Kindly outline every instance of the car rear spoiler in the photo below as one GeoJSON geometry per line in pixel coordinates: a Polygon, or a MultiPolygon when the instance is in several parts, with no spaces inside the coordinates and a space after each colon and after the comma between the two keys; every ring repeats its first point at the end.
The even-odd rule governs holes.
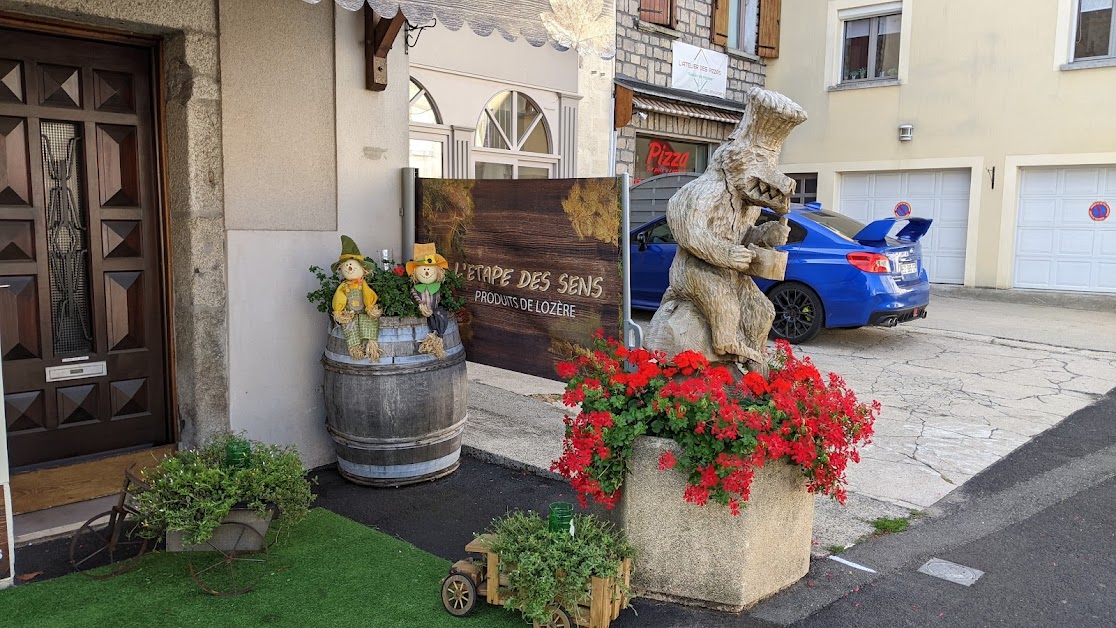
{"type": "Polygon", "coordinates": [[[854,240],[864,244],[872,244],[884,242],[897,222],[908,222],[895,236],[898,240],[915,243],[928,231],[933,219],[914,217],[916,218],[886,218],[874,221],[866,226],[854,236],[854,240]]]}

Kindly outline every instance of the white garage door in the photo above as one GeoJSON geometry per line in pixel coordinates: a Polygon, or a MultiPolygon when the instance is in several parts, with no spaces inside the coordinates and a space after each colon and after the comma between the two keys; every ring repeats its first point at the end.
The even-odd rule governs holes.
{"type": "Polygon", "coordinates": [[[970,170],[924,170],[895,172],[849,173],[842,174],[838,211],[865,223],[884,218],[896,216],[896,205],[907,202],[911,210],[909,216],[931,218],[933,223],[927,235],[921,240],[924,262],[931,282],[960,284],[964,282],[964,274],[969,204],[970,170]]]}
{"type": "Polygon", "coordinates": [[[1104,167],[1057,168],[1028,168],[1022,170],[1017,219],[1014,282],[1015,287],[1097,292],[1116,292],[1116,216],[1111,215],[1116,208],[1116,165],[1104,167]]]}

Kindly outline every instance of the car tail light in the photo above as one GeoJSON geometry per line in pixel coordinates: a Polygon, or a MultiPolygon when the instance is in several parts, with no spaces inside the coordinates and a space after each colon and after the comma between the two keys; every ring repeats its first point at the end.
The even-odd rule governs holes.
{"type": "Polygon", "coordinates": [[[889,259],[884,255],[879,253],[857,252],[847,253],[847,260],[853,266],[863,271],[870,273],[889,273],[891,269],[889,259]]]}

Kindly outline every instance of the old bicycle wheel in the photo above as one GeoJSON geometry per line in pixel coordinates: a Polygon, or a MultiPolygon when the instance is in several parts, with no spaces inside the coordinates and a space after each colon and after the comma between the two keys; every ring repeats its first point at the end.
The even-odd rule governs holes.
{"type": "Polygon", "coordinates": [[[224,522],[215,532],[213,537],[196,550],[190,551],[188,561],[191,578],[206,592],[220,596],[235,596],[251,591],[269,571],[268,561],[269,555],[266,540],[255,528],[240,522],[224,522]]]}
{"type": "Polygon", "coordinates": [[[107,579],[124,573],[134,568],[148,547],[149,540],[138,535],[140,528],[139,524],[129,513],[116,510],[109,510],[91,518],[73,535],[70,546],[70,562],[76,570],[91,578],[98,579],[107,579]]]}

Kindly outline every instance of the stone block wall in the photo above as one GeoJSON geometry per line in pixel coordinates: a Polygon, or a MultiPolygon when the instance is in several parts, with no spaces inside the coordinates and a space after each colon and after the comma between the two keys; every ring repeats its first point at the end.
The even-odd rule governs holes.
{"type": "MultiPolygon", "coordinates": [[[[712,44],[711,37],[713,0],[675,0],[675,21],[673,29],[639,21],[640,0],[617,0],[617,53],[615,61],[616,74],[663,87],[670,88],[673,56],[672,45],[676,41],[728,54],[729,62],[726,98],[741,103],[745,101],[746,90],[751,86],[764,86],[767,66],[759,57],[712,44]]],[[[621,129],[617,141],[617,173],[630,172],[635,158],[635,138],[637,129],[714,142],[725,139],[732,130],[733,125],[693,118],[681,118],[650,113],[645,121],[636,115],[629,125],[621,129]]]]}
{"type": "Polygon", "coordinates": [[[671,83],[672,45],[675,40],[692,45],[728,54],[730,58],[726,98],[743,103],[745,90],[751,85],[764,86],[766,68],[764,62],[757,57],[714,45],[711,40],[711,17],[713,9],[713,0],[675,0],[675,26],[671,28],[639,22],[639,0],[617,0],[617,40],[616,73],[662,87],[669,87],[671,83]]]}

